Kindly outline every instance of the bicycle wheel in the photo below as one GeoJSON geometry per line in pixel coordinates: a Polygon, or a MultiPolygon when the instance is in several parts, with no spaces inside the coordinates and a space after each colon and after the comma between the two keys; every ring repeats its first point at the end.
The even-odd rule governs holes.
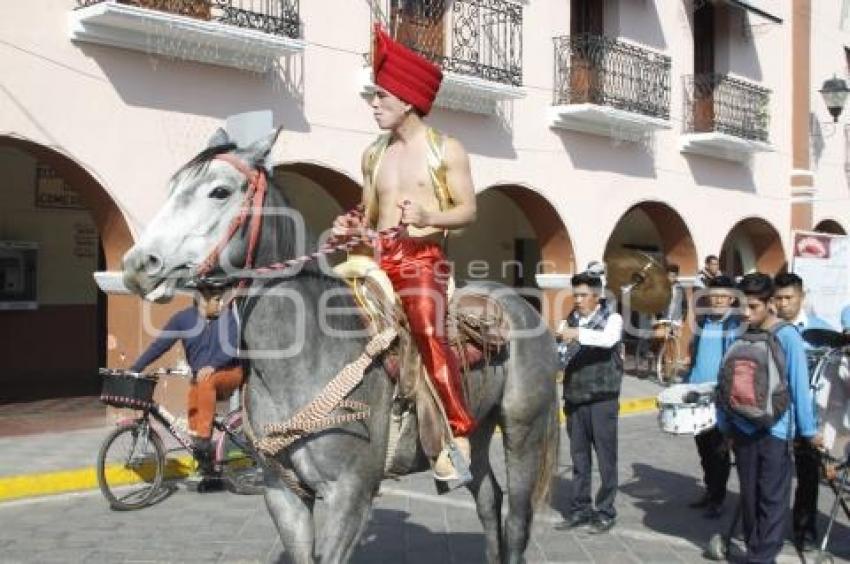
{"type": "Polygon", "coordinates": [[[160,437],[146,422],[142,421],[116,427],[104,441],[98,454],[97,463],[97,478],[100,489],[112,508],[118,510],[133,510],[146,506],[159,491],[163,479],[165,459],[165,451],[160,437]]]}
{"type": "Polygon", "coordinates": [[[659,381],[664,384],[671,384],[679,374],[678,339],[672,336],[668,336],[664,341],[658,354],[656,361],[656,375],[659,381]]]}
{"type": "Polygon", "coordinates": [[[224,424],[229,432],[222,432],[216,448],[216,460],[221,469],[227,488],[233,493],[245,495],[255,495],[264,493],[262,470],[258,464],[242,427],[241,411],[235,411],[224,418],[224,424]]]}

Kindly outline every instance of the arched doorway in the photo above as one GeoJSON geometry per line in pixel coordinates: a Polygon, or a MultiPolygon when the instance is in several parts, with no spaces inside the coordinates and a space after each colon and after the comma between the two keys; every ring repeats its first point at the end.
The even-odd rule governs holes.
{"type": "Polygon", "coordinates": [[[661,202],[648,201],[634,205],[623,214],[609,237],[605,252],[606,256],[619,249],[631,249],[643,251],[655,257],[664,263],[674,263],[679,265],[681,276],[694,276],[698,269],[698,260],[694,243],[689,230],[681,216],[672,208],[661,202]]]}
{"type": "Polygon", "coordinates": [[[326,230],[330,228],[335,217],[361,203],[362,186],[343,173],[328,167],[311,163],[298,162],[279,165],[274,170],[275,181],[289,201],[291,206],[302,214],[307,228],[313,237],[319,237],[326,230]]]}
{"type": "Polygon", "coordinates": [[[787,262],[780,235],[772,225],[763,219],[755,217],[751,217],[740,221],[729,231],[721,248],[720,261],[721,270],[726,274],[736,278],[751,272],[757,271],[772,275],[784,271],[787,267],[787,262]]]}
{"type": "Polygon", "coordinates": [[[557,211],[542,195],[526,187],[515,185],[492,186],[477,195],[477,220],[459,235],[448,239],[448,258],[454,263],[456,280],[459,285],[472,281],[486,280],[499,282],[524,292],[528,300],[543,312],[551,327],[564,316],[570,304],[562,292],[565,276],[576,271],[574,251],[567,231],[557,211]],[[542,285],[537,282],[547,280],[542,285]]]}
{"type": "MultiPolygon", "coordinates": [[[[605,258],[620,250],[634,250],[641,251],[655,258],[664,265],[675,264],[679,266],[679,275],[683,278],[694,276],[698,269],[698,259],[695,245],[687,225],[681,216],[671,207],[663,203],[655,201],[645,201],[632,206],[621,216],[610,235],[605,250],[605,258]]],[[[627,350],[635,350],[635,370],[639,367],[637,359],[644,349],[639,344],[647,345],[647,341],[641,341],[641,330],[648,330],[652,327],[653,315],[647,312],[643,313],[621,311],[624,315],[627,350]]],[[[687,343],[690,338],[690,324],[685,323],[680,342],[687,343]]]]}
{"type": "Polygon", "coordinates": [[[129,296],[106,296],[97,290],[91,273],[97,270],[119,270],[122,254],[132,245],[132,236],[123,215],[105,189],[90,173],[68,156],[39,144],[18,138],[0,137],[0,165],[6,181],[0,195],[0,222],[3,226],[2,239],[7,252],[2,253],[3,303],[0,307],[0,356],[5,359],[0,381],[3,391],[3,400],[11,402],[72,396],[99,394],[101,384],[96,369],[102,365],[121,366],[121,352],[128,349],[132,355],[141,345],[141,326],[137,301],[129,296]],[[28,284],[33,291],[29,296],[21,296],[28,284]]]}
{"type": "Polygon", "coordinates": [[[837,221],[830,219],[824,219],[818,223],[815,227],[815,231],[823,233],[831,234],[836,235],[846,235],[847,233],[843,226],[837,221]]]}

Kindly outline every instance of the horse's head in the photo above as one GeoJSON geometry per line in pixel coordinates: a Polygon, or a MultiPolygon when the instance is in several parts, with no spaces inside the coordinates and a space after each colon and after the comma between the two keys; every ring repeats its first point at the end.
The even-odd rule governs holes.
{"type": "Polygon", "coordinates": [[[278,136],[279,130],[245,148],[239,148],[230,140],[225,130],[219,129],[209,141],[208,147],[175,173],[170,181],[168,198],[163,206],[146,227],[138,241],[123,257],[123,275],[126,286],[135,293],[151,301],[166,302],[173,297],[175,289],[188,279],[198,274],[201,266],[218,244],[223,244],[218,260],[219,264],[240,267],[245,263],[247,229],[244,225],[228,238],[229,228],[241,209],[251,182],[246,172],[263,168],[265,160],[278,136]]]}

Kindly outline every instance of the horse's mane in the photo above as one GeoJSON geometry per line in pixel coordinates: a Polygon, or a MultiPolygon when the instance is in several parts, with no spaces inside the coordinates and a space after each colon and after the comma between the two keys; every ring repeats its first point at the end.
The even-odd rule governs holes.
{"type": "Polygon", "coordinates": [[[231,143],[227,144],[219,145],[209,147],[203,150],[194,157],[174,173],[171,178],[172,187],[175,185],[174,181],[184,174],[190,173],[193,175],[197,175],[206,171],[208,165],[216,156],[233,151],[237,148],[236,144],[231,143]]]}

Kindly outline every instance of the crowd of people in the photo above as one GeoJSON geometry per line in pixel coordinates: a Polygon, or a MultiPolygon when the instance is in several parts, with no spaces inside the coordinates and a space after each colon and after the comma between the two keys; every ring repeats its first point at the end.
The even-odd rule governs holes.
{"type": "MultiPolygon", "coordinates": [[[[782,547],[794,473],[798,484],[793,500],[792,527],[794,545],[801,551],[810,550],[819,537],[816,522],[822,439],[818,432],[811,371],[806,352],[811,346],[802,336],[807,329],[850,330],[850,305],[841,312],[842,328],[834,328],[805,308],[804,281],[795,273],[783,273],[774,277],[761,273],[751,273],[736,281],[720,272],[718,257],[711,255],[695,280],[695,313],[689,352],[690,364],[682,379],[689,384],[715,384],[716,425],[695,435],[696,448],[703,474],[704,492],[688,505],[714,520],[723,514],[733,455],[740,485],[740,507],[748,562],[774,562],[782,547]],[[766,400],[759,402],[758,387],[768,391],[766,400]]],[[[556,528],[571,529],[589,525],[591,533],[602,533],[613,528],[616,514],[614,500],[617,488],[617,402],[624,367],[619,351],[623,319],[603,297],[601,278],[585,272],[572,277],[574,308],[556,336],[565,342],[579,345],[564,369],[563,397],[573,468],[573,494],[570,516],[556,528]],[[601,483],[593,507],[590,494],[591,448],[597,453],[601,483]]],[[[687,300],[677,280],[678,268],[672,264],[668,269],[672,290],[667,319],[687,320],[687,300]]]]}

